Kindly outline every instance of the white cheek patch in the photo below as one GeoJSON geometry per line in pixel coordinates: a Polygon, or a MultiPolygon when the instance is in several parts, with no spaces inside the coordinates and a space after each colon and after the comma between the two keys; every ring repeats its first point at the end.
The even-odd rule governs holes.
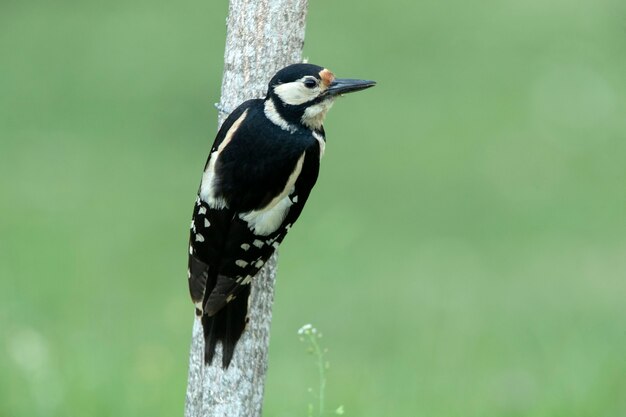
{"type": "Polygon", "coordinates": [[[236,120],[226,134],[218,149],[212,153],[207,167],[203,174],[199,195],[201,199],[207,203],[210,208],[217,209],[222,209],[227,208],[228,204],[224,198],[215,196],[215,177],[216,179],[215,168],[216,162],[219,155],[232,139],[236,131],[247,116],[248,110],[245,110],[243,114],[236,120]]]}
{"type": "Polygon", "coordinates": [[[307,88],[300,80],[294,82],[286,83],[274,87],[274,92],[276,93],[283,103],[290,105],[299,105],[312,100],[317,97],[320,91],[319,87],[311,88],[307,88]]]}

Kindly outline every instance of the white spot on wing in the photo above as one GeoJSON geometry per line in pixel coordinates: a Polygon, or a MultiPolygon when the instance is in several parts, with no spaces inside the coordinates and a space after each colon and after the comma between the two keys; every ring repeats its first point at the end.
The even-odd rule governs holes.
{"type": "Polygon", "coordinates": [[[245,251],[249,250],[250,246],[249,244],[245,243],[244,243],[239,247],[245,251]]]}
{"type": "Polygon", "coordinates": [[[244,260],[243,260],[239,259],[241,260],[236,260],[235,263],[238,266],[242,268],[245,268],[248,264],[249,263],[244,260]]]}
{"type": "Polygon", "coordinates": [[[292,197],[292,201],[293,203],[297,203],[298,201],[298,196],[296,195],[292,197]]]}
{"type": "Polygon", "coordinates": [[[195,234],[196,229],[195,228],[195,223],[193,219],[191,221],[190,229],[192,229],[195,234]]]}
{"type": "Polygon", "coordinates": [[[288,197],[285,197],[281,200],[270,209],[256,211],[240,214],[239,217],[243,220],[247,222],[249,229],[257,235],[266,236],[276,231],[280,226],[287,214],[292,202],[288,197]]]}
{"type": "Polygon", "coordinates": [[[204,220],[204,227],[207,228],[210,226],[210,223],[206,217],[204,220]]]}
{"type": "Polygon", "coordinates": [[[252,278],[253,277],[249,275],[247,276],[246,276],[244,280],[241,283],[241,285],[246,285],[250,283],[252,278]]]}
{"type": "Polygon", "coordinates": [[[257,268],[261,268],[264,264],[264,261],[262,260],[257,260],[254,266],[257,268]]]}
{"type": "Polygon", "coordinates": [[[189,245],[189,254],[192,255],[193,253],[193,249],[192,245],[189,245]]]}
{"type": "Polygon", "coordinates": [[[263,247],[264,243],[263,241],[256,239],[253,241],[253,245],[258,248],[259,248],[263,247]]]}
{"type": "Polygon", "coordinates": [[[204,242],[204,236],[198,233],[195,236],[195,240],[198,242],[204,242]]]}
{"type": "Polygon", "coordinates": [[[227,295],[226,302],[228,303],[233,300],[236,296],[232,294],[228,296],[227,295]]]}
{"type": "Polygon", "coordinates": [[[200,206],[200,210],[199,208],[198,214],[206,214],[207,210],[206,212],[206,207],[202,206],[201,208],[200,206]]]}

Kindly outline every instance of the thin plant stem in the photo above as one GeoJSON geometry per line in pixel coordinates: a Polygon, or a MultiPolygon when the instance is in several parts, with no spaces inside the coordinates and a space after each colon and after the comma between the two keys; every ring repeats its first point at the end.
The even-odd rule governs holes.
{"type": "Polygon", "coordinates": [[[322,417],[324,413],[325,401],[326,378],[325,371],[325,367],[324,354],[317,341],[317,336],[314,332],[308,335],[308,336],[313,347],[315,355],[316,355],[320,382],[319,389],[319,416],[322,417]]]}
{"type": "MultiPolygon", "coordinates": [[[[318,405],[318,417],[323,417],[325,414],[325,393],[327,380],[326,375],[326,371],[329,367],[328,363],[325,359],[326,350],[320,345],[319,340],[322,336],[311,324],[307,324],[298,329],[298,334],[301,335],[301,341],[310,343],[309,352],[315,356],[318,370],[319,378],[318,405]]],[[[314,413],[314,407],[313,403],[309,403],[307,416],[313,417],[314,413]]],[[[333,413],[337,415],[344,415],[344,410],[343,405],[340,405],[333,413]]]]}

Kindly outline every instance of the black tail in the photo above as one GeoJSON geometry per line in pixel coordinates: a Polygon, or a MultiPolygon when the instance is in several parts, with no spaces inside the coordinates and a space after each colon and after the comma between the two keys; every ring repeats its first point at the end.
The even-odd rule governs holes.
{"type": "Polygon", "coordinates": [[[213,359],[218,341],[222,343],[222,364],[223,368],[227,368],[231,362],[234,352],[235,347],[243,332],[246,324],[247,308],[250,291],[250,285],[244,285],[237,296],[214,315],[210,317],[206,315],[202,315],[202,322],[204,334],[205,346],[204,358],[207,365],[211,364],[213,359]]]}

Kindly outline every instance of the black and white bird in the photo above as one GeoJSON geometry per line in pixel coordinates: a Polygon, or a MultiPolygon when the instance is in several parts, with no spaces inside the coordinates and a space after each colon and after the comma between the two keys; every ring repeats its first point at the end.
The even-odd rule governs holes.
{"type": "Polygon", "coordinates": [[[190,229],[188,275],[191,297],[202,320],[205,342],[205,363],[211,363],[218,342],[222,343],[222,367],[228,367],[233,355],[235,346],[245,328],[251,281],[276,249],[299,216],[318,177],[320,162],[325,146],[324,118],[337,96],[375,86],[373,81],[335,78],[332,72],[322,67],[310,64],[293,64],[277,72],[270,81],[265,99],[255,99],[244,102],[231,113],[219,130],[206,163],[197,197],[190,229]]]}

